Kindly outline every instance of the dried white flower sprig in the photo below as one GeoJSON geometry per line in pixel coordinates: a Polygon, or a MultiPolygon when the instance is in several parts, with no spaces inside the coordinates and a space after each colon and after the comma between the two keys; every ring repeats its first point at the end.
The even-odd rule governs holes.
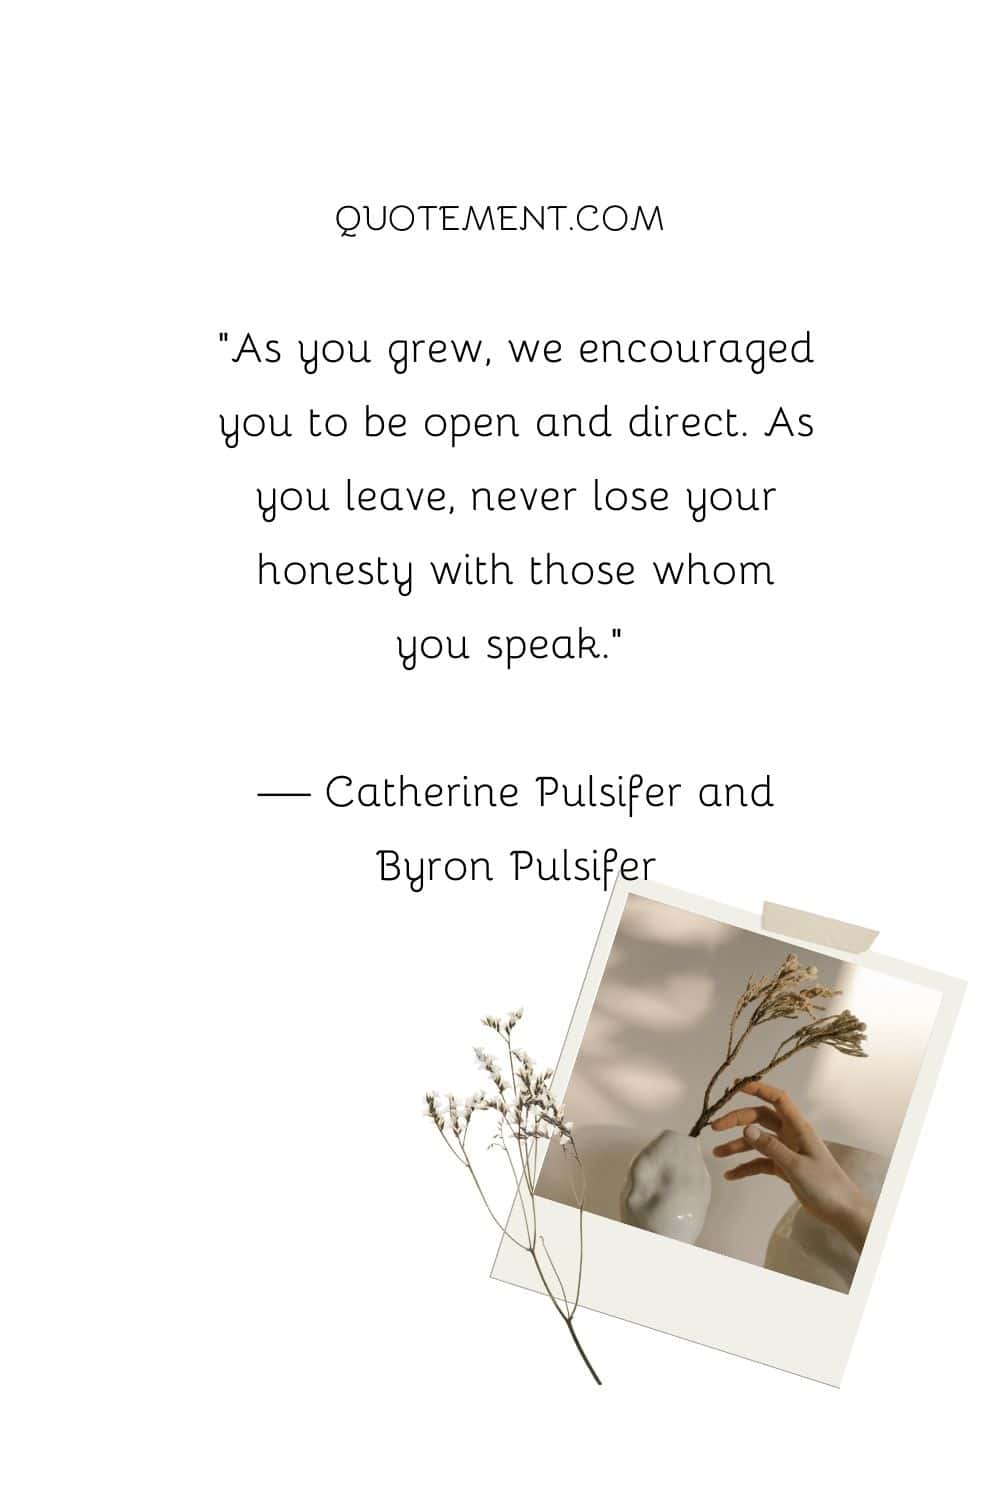
{"type": "Polygon", "coordinates": [[[453,1155],[468,1172],[491,1218],[507,1239],[531,1256],[543,1287],[564,1322],[579,1353],[595,1382],[602,1384],[577,1336],[573,1321],[578,1310],[582,1280],[585,1182],[571,1126],[552,1090],[553,1069],[539,1070],[525,1051],[512,1045],[511,1036],[524,1011],[518,1010],[503,1018],[487,1015],[482,1023],[499,1037],[503,1049],[500,1059],[483,1048],[474,1048],[476,1059],[492,1086],[463,1099],[451,1094],[426,1093],[426,1112],[453,1155]],[[570,1295],[539,1231],[535,1196],[538,1179],[540,1142],[554,1140],[567,1155],[579,1219],[578,1248],[575,1287],[570,1295]],[[502,1151],[511,1167],[519,1212],[516,1217],[523,1226],[523,1238],[506,1225],[491,1207],[470,1155],[470,1128],[476,1115],[491,1116],[495,1129],[485,1148],[502,1151]]]}
{"type": "Polygon", "coordinates": [[[810,984],[818,972],[815,966],[804,966],[794,954],[789,954],[776,972],[763,978],[750,977],[735,1007],[730,1024],[726,1056],[705,1087],[702,1112],[689,1133],[696,1137],[716,1113],[749,1083],[756,1081],[803,1049],[828,1045],[849,1056],[865,1057],[866,1025],[848,1010],[821,1017],[816,1014],[826,1009],[817,1001],[835,998],[841,992],[819,984],[810,984]],[[775,1020],[796,1018],[807,1015],[810,1021],[784,1037],[764,1067],[737,1079],[713,1101],[711,1095],[713,1087],[733,1062],[753,1030],[760,1025],[775,1020]],[[749,1007],[753,1007],[743,1031],[737,1031],[737,1021],[749,1007]]]}

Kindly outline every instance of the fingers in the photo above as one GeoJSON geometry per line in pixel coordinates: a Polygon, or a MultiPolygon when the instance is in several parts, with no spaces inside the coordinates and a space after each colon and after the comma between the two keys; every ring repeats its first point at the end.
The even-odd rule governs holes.
{"type": "Polygon", "coordinates": [[[748,1144],[742,1134],[733,1139],[715,1147],[712,1153],[715,1158],[722,1158],[751,1151],[755,1148],[748,1144]]]}
{"type": "Polygon", "coordinates": [[[783,1174],[794,1174],[801,1160],[799,1154],[781,1142],[778,1137],[763,1130],[756,1123],[746,1126],[744,1134],[745,1141],[777,1166],[783,1174]]]}
{"type": "MultiPolygon", "coordinates": [[[[762,1125],[773,1132],[780,1132],[782,1128],[781,1118],[768,1108],[741,1108],[725,1118],[731,1121],[733,1125],[742,1125],[747,1127],[753,1124],[762,1125]]],[[[714,1148],[713,1155],[717,1157],[725,1157],[746,1152],[755,1148],[741,1135],[714,1148]]]]}
{"type": "Polygon", "coordinates": [[[777,1167],[773,1161],[765,1158],[758,1157],[729,1170],[724,1173],[725,1179],[734,1181],[758,1175],[780,1175],[777,1167]]]}
{"type": "Polygon", "coordinates": [[[759,1080],[745,1085],[743,1092],[759,1097],[774,1107],[784,1120],[797,1131],[806,1135],[814,1133],[809,1122],[785,1091],[759,1080]]]}
{"type": "MultiPolygon", "coordinates": [[[[773,1131],[780,1131],[782,1124],[781,1117],[772,1109],[764,1105],[738,1108],[710,1122],[711,1128],[717,1131],[746,1126],[756,1122],[773,1131]]],[[[718,1148],[715,1154],[722,1154],[718,1148]]]]}

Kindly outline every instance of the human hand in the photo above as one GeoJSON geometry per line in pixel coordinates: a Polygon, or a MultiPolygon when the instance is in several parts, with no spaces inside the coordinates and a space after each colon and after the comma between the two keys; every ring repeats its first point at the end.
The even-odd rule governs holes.
{"type": "Polygon", "coordinates": [[[760,1081],[746,1084],[744,1091],[763,1102],[733,1110],[709,1122],[715,1132],[742,1126],[743,1134],[714,1148],[713,1154],[720,1158],[755,1150],[761,1154],[723,1174],[730,1181],[757,1175],[775,1175],[787,1182],[805,1210],[817,1219],[841,1232],[859,1253],[864,1243],[874,1207],[844,1171],[811,1124],[784,1091],[760,1081]]]}

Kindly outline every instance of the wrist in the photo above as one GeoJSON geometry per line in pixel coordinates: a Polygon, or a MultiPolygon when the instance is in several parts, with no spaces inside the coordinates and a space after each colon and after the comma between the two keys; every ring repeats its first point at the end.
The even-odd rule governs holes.
{"type": "Polygon", "coordinates": [[[842,1214],[838,1216],[837,1228],[859,1254],[863,1248],[870,1225],[873,1212],[873,1205],[860,1190],[856,1190],[850,1197],[844,1207],[842,1214]]]}

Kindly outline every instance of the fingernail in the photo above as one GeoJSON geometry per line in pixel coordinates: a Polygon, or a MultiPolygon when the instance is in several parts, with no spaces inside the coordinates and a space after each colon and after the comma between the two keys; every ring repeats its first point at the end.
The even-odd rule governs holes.
{"type": "Polygon", "coordinates": [[[760,1138],[763,1133],[760,1126],[756,1124],[751,1124],[746,1127],[744,1134],[746,1141],[751,1144],[755,1144],[760,1138]]]}

